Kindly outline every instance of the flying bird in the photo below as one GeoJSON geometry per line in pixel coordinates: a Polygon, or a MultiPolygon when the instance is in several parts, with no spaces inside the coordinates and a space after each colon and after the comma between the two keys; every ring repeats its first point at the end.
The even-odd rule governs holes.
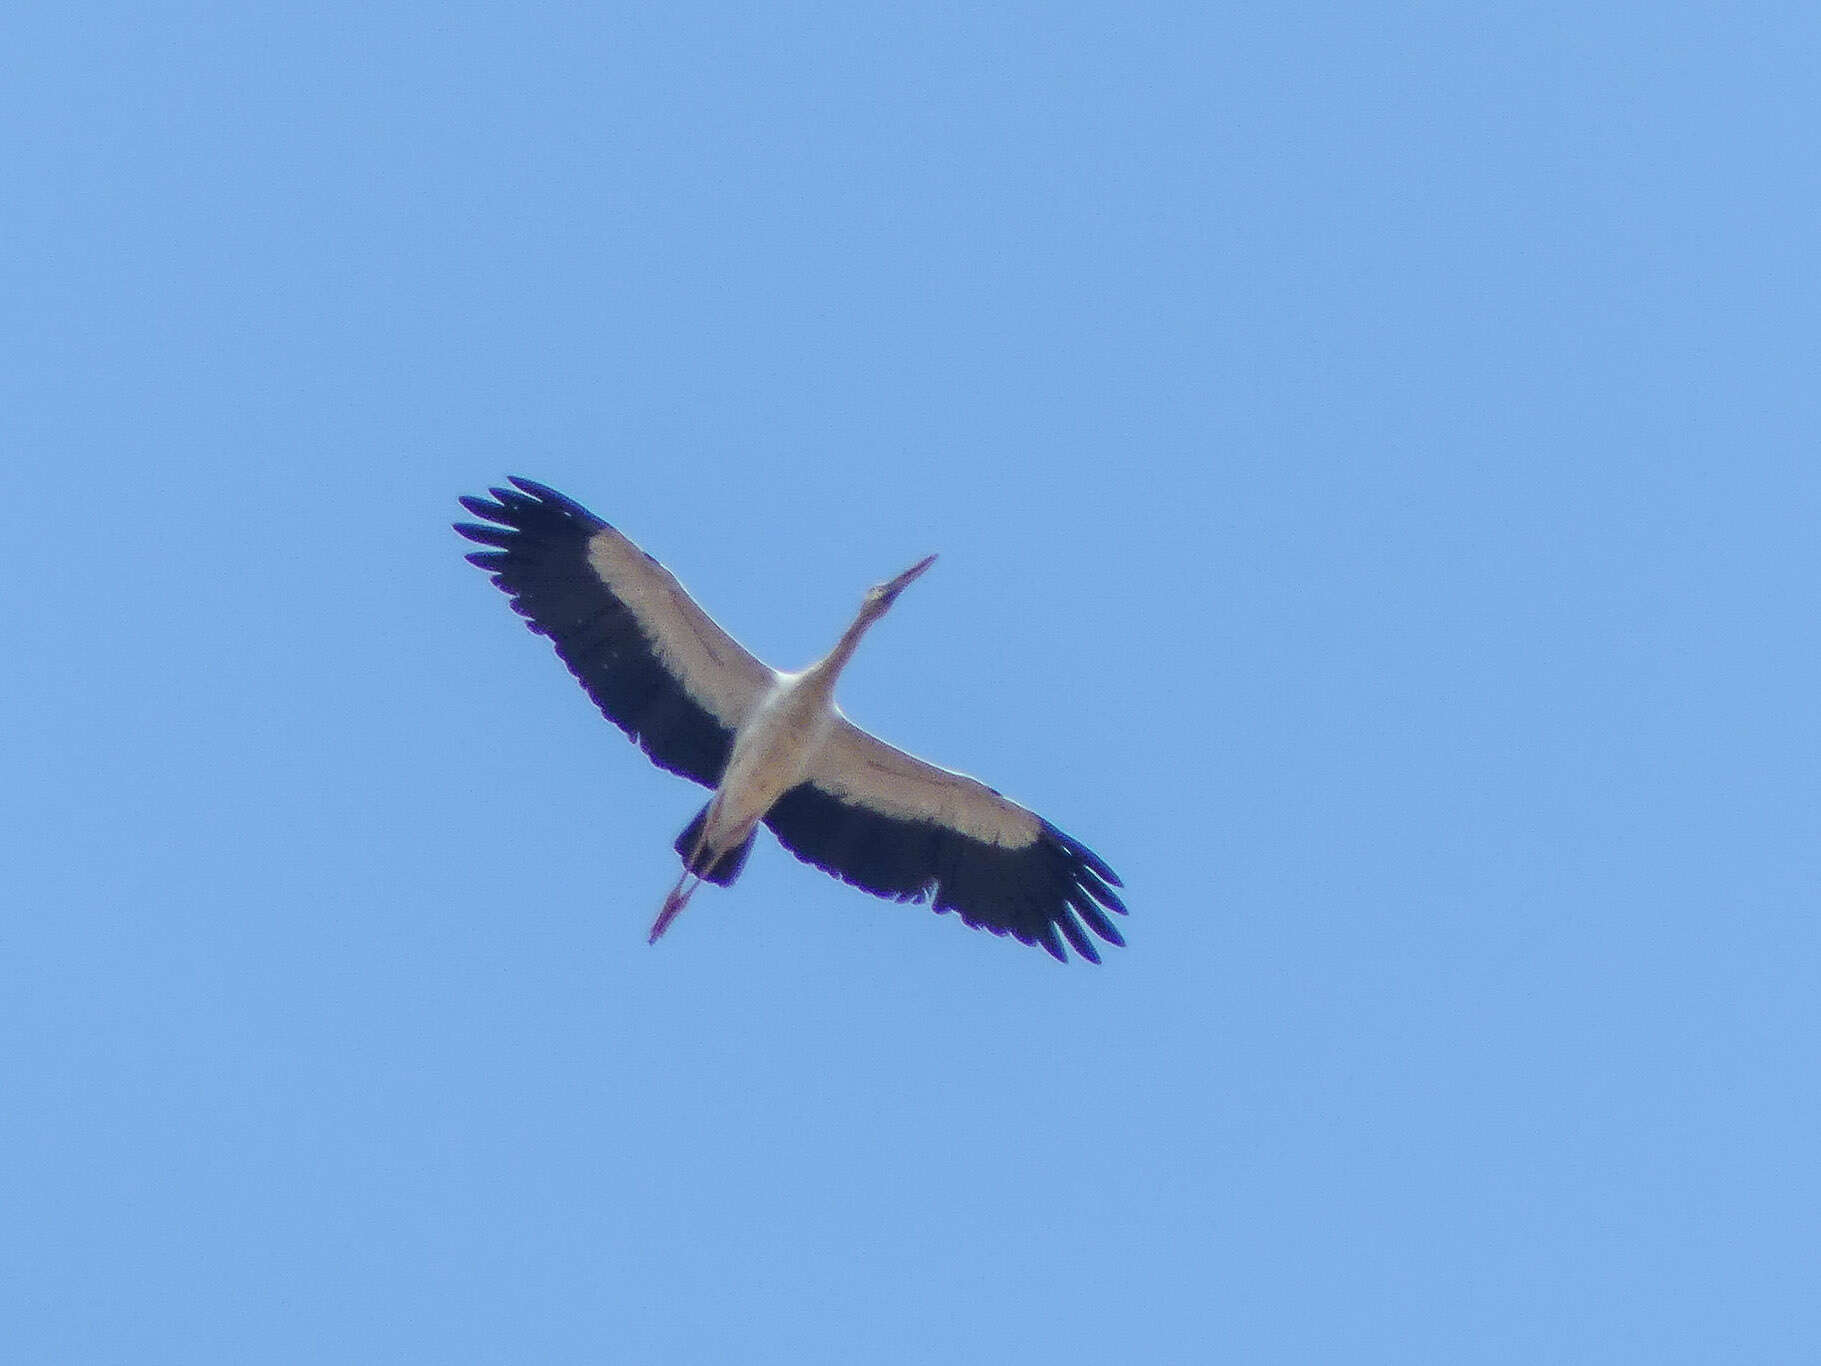
{"type": "Polygon", "coordinates": [[[794,856],[877,896],[955,911],[966,924],[1039,946],[1066,962],[1063,940],[1089,962],[1101,959],[1085,929],[1114,946],[1125,942],[1105,912],[1125,913],[1112,869],[1088,848],[980,781],[907,754],[849,722],[833,699],[835,683],[866,632],[935,561],[934,554],[868,591],[853,622],[825,657],[796,673],[777,672],[746,650],[699,607],[668,570],[616,529],[563,494],[515,476],[488,499],[464,495],[459,502],[481,521],[454,524],[461,535],[488,548],[465,557],[489,574],[533,632],[546,636],[597,706],[660,766],[710,788],[714,794],[674,842],[684,867],[649,932],[654,944],[704,881],[727,887],[740,875],[762,822],[794,856]]]}

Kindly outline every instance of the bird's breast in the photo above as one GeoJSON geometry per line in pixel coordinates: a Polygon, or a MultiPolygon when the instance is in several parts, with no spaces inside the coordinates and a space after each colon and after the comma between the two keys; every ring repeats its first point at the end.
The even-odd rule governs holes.
{"type": "Polygon", "coordinates": [[[720,786],[721,802],[734,823],[759,820],[783,793],[800,782],[811,758],[830,732],[836,717],[830,700],[816,687],[801,677],[784,679],[763,701],[736,736],[732,755],[720,786]]]}

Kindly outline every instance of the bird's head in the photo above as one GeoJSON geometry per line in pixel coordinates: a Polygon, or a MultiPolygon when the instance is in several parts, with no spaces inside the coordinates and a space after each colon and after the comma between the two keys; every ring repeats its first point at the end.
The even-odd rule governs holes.
{"type": "Polygon", "coordinates": [[[906,587],[924,573],[938,558],[932,554],[897,576],[868,589],[863,605],[863,614],[870,619],[875,619],[887,611],[906,587]]]}

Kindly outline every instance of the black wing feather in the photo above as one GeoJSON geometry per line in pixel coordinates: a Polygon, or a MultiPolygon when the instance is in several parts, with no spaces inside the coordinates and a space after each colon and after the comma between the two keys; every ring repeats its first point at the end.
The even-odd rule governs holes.
{"type": "Polygon", "coordinates": [[[1014,850],[981,841],[937,823],[891,817],[828,793],[809,782],[786,791],[764,820],[793,855],[864,891],[901,901],[931,899],[937,913],[954,910],[965,923],[1042,947],[1065,962],[1064,937],[1081,957],[1097,964],[1100,955],[1081,924],[1112,945],[1125,943],[1103,913],[1102,906],[1124,914],[1124,907],[1106,885],[1117,880],[1105,863],[1083,846],[1044,821],[1033,844],[1014,850]]]}
{"type": "Polygon", "coordinates": [[[732,746],[733,732],[694,700],[662,664],[637,619],[593,569],[588,558],[589,540],[608,524],[572,500],[532,481],[513,477],[515,489],[492,489],[493,501],[464,495],[461,506],[490,525],[458,522],[453,529],[468,539],[497,549],[469,554],[468,558],[489,573],[533,632],[549,637],[563,661],[604,714],[640,746],[661,767],[713,788],[719,781],[732,746]]]}

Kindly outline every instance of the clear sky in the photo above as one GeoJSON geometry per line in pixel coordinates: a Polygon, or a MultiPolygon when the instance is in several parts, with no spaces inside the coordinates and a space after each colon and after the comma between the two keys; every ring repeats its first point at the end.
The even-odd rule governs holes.
{"type": "Polygon", "coordinates": [[[1810,6],[225,6],[25,6],[0,19],[0,386],[7,649],[0,653],[0,1337],[18,1362],[1790,1362],[1821,1353],[1821,640],[1820,24],[1810,6]],[[512,472],[568,491],[663,558],[731,631],[782,668],[825,650],[869,583],[939,551],[843,680],[846,710],[896,743],[981,776],[1095,847],[1127,881],[1130,946],[1096,970],[860,895],[762,842],[736,889],[704,892],[655,950],[643,942],[700,791],[645,764],[461,555],[455,500],[512,472]]]}

